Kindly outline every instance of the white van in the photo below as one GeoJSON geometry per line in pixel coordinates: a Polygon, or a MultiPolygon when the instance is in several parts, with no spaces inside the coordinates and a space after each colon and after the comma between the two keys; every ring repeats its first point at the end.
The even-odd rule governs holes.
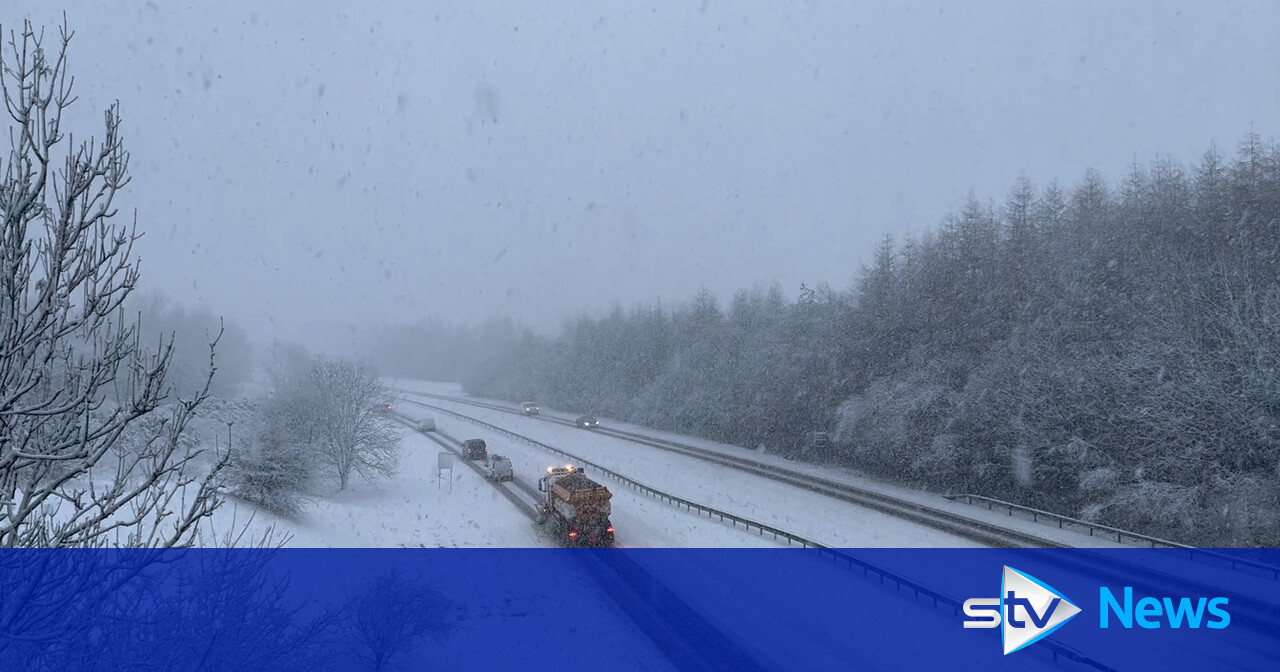
{"type": "Polygon", "coordinates": [[[508,458],[498,455],[490,455],[486,459],[482,466],[483,471],[487,479],[493,481],[510,481],[514,479],[514,474],[512,464],[508,458]]]}

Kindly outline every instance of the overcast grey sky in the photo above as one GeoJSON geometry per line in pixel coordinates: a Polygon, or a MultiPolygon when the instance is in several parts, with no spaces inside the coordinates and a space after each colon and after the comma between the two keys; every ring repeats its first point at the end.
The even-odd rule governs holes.
{"type": "Polygon", "coordinates": [[[1054,178],[1070,185],[1091,165],[1115,179],[1129,162],[1167,155],[1194,162],[1212,140],[1227,152],[1250,127],[1269,139],[1280,117],[1280,2],[925,2],[654,2],[340,2],[227,0],[198,7],[166,2],[9,2],[0,11],[6,33],[25,17],[53,26],[65,7],[76,35],[69,60],[81,94],[77,132],[101,134],[101,108],[119,98],[135,174],[125,205],[139,210],[144,281],[178,300],[222,313],[265,338],[293,338],[326,347],[335,328],[437,316],[466,323],[502,313],[542,330],[553,330],[564,316],[652,299],[685,300],[704,285],[726,298],[735,289],[779,281],[791,295],[801,282],[847,287],[881,235],[929,229],[973,192],[1000,201],[1021,172],[1040,185],[1054,178]]]}

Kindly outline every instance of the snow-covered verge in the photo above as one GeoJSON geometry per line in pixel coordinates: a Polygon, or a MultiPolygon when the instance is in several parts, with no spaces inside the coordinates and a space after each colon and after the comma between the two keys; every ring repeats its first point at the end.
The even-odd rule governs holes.
{"type": "Polygon", "coordinates": [[[187,434],[203,448],[211,451],[215,448],[224,453],[231,441],[232,448],[252,435],[256,426],[257,400],[250,398],[226,399],[211,395],[201,403],[187,427],[187,434]]]}
{"type": "Polygon", "coordinates": [[[299,521],[290,521],[262,512],[247,504],[230,501],[214,515],[213,527],[220,534],[254,515],[249,529],[258,534],[273,525],[277,533],[291,535],[288,546],[353,548],[392,547],[533,547],[544,545],[531,522],[477,474],[457,463],[452,474],[445,470],[442,482],[437,475],[437,455],[442,449],[425,437],[406,428],[402,432],[402,455],[398,476],[372,484],[354,479],[346,492],[330,488],[313,498],[299,521]]]}

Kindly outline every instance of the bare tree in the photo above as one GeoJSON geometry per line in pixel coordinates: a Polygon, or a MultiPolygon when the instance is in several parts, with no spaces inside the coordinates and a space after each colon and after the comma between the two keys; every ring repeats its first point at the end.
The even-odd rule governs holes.
{"type": "Polygon", "coordinates": [[[115,224],[114,196],[127,185],[129,156],[122,144],[118,103],[106,109],[104,138],[76,145],[63,133],[63,114],[75,101],[65,55],[71,34],[64,25],[56,51],[45,50],[44,35],[29,22],[0,49],[0,85],[11,124],[7,161],[0,161],[0,494],[0,547],[135,546],[182,546],[194,544],[198,524],[219,506],[217,475],[226,462],[226,455],[199,469],[196,451],[182,444],[181,437],[197,406],[206,398],[213,373],[212,356],[203,388],[161,410],[173,350],[171,338],[152,353],[144,349],[120,307],[139,281],[137,262],[131,258],[137,227],[115,224]],[[144,439],[125,451],[120,439],[146,415],[169,413],[144,439]],[[60,167],[54,152],[67,151],[60,167]]]}
{"type": "Polygon", "coordinates": [[[387,669],[395,657],[413,651],[428,637],[442,643],[457,627],[456,619],[448,618],[453,605],[436,591],[416,580],[394,570],[374,578],[365,591],[353,595],[348,599],[349,627],[358,646],[358,655],[364,663],[377,672],[387,669]]]}
{"type": "Polygon", "coordinates": [[[386,411],[390,395],[369,366],[342,360],[319,358],[309,373],[310,394],[314,405],[310,414],[321,459],[334,470],[339,479],[340,489],[346,489],[353,471],[367,479],[395,476],[398,461],[400,437],[386,411]]]}

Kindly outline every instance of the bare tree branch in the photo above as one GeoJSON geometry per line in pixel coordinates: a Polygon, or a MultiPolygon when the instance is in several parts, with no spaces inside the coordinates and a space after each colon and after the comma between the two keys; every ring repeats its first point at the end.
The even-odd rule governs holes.
{"type": "Polygon", "coordinates": [[[202,389],[163,408],[162,403],[171,392],[165,378],[174,355],[171,337],[151,353],[140,345],[135,327],[125,321],[122,305],[139,282],[138,262],[132,258],[137,228],[114,223],[116,194],[129,183],[129,155],[123,144],[118,102],[104,111],[104,136],[78,145],[62,129],[63,114],[75,101],[72,79],[66,71],[66,53],[72,34],[63,23],[56,52],[45,49],[44,35],[27,22],[20,33],[9,32],[6,48],[0,51],[0,88],[10,120],[8,156],[0,162],[0,502],[0,547],[131,546],[187,546],[195,542],[197,526],[220,505],[218,476],[230,455],[212,456],[212,463],[184,439],[185,428],[209,393],[216,337],[210,345],[210,367],[202,389]],[[65,136],[69,143],[59,168],[54,160],[65,136]]]}

